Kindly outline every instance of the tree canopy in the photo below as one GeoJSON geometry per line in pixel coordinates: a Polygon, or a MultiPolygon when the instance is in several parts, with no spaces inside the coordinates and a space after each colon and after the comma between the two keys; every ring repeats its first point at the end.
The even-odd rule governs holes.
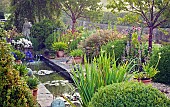
{"type": "Polygon", "coordinates": [[[57,17],[60,15],[60,9],[58,9],[58,7],[57,2],[55,2],[51,0],[11,0],[11,5],[12,9],[11,7],[12,16],[11,18],[14,23],[15,26],[21,31],[21,30],[23,23],[23,19],[26,18],[33,23],[35,22],[39,22],[45,19],[50,19],[50,20],[54,18],[54,16],[57,17]]]}
{"type": "Polygon", "coordinates": [[[92,18],[88,15],[92,13],[90,12],[99,11],[101,9],[102,5],[99,3],[102,1],[98,0],[57,0],[59,4],[58,6],[71,18],[72,22],[72,31],[73,33],[75,28],[75,24],[77,20],[77,19],[82,18],[92,18]]]}
{"type": "Polygon", "coordinates": [[[149,46],[148,48],[151,52],[152,46],[152,37],[154,28],[156,28],[170,19],[170,15],[168,15],[168,14],[170,10],[170,1],[168,0],[109,0],[109,2],[107,6],[107,8],[112,9],[111,11],[114,12],[126,11],[131,12],[137,14],[141,16],[145,22],[146,26],[149,27],[149,46]]]}

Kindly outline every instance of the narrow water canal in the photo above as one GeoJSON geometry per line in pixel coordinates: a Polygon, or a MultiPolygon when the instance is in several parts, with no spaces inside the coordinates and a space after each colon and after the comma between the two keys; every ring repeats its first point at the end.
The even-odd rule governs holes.
{"type": "Polygon", "coordinates": [[[71,94],[75,92],[72,92],[76,89],[74,87],[71,83],[70,84],[68,80],[66,80],[61,76],[60,75],[57,71],[54,71],[43,62],[41,61],[37,61],[39,62],[36,62],[28,64],[28,67],[32,69],[34,71],[39,71],[35,74],[34,74],[39,80],[40,82],[44,84],[47,89],[56,97],[59,95],[65,94],[66,93],[71,94]],[[42,72],[45,72],[49,74],[42,74],[42,72]]]}

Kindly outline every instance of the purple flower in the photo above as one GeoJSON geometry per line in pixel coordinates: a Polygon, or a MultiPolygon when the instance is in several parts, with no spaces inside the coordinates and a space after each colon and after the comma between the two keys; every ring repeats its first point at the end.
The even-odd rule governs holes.
{"type": "Polygon", "coordinates": [[[138,36],[138,41],[141,41],[141,36],[138,36]]]}

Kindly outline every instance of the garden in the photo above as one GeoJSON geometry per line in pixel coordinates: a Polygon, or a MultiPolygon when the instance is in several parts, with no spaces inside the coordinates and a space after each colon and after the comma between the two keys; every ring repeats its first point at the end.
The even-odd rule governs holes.
{"type": "MultiPolygon", "coordinates": [[[[64,102],[62,107],[137,107],[170,107],[170,43],[169,18],[168,11],[170,5],[170,1],[157,0],[147,1],[131,1],[112,0],[108,1],[92,0],[84,0],[75,2],[71,0],[66,1],[54,0],[50,2],[41,3],[36,0],[32,2],[28,0],[15,2],[16,0],[8,1],[3,0],[2,4],[6,5],[4,13],[11,13],[5,22],[1,21],[0,26],[0,101],[0,107],[35,107],[46,106],[39,103],[40,85],[43,85],[53,96],[52,102],[47,106],[58,107],[56,102],[64,102]],[[24,30],[25,23],[29,24],[28,30],[28,34],[24,34],[24,30]],[[28,19],[29,22],[27,23],[24,19],[28,19]],[[8,5],[7,1],[12,5],[8,5]]],[[[3,5],[0,4],[0,12],[3,5]]],[[[45,100],[41,102],[47,102],[45,100]]]]}

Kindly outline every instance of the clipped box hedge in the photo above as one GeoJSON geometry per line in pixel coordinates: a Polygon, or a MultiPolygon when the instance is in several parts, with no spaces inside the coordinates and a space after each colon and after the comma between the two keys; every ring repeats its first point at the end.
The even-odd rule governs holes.
{"type": "Polygon", "coordinates": [[[89,102],[89,107],[170,107],[170,99],[169,99],[162,93],[158,90],[149,85],[145,85],[141,83],[135,82],[128,82],[124,83],[115,83],[111,85],[109,85],[105,87],[100,88],[98,92],[94,94],[90,103],[89,102]]]}
{"type": "Polygon", "coordinates": [[[161,82],[159,83],[169,84],[170,86],[170,45],[168,45],[161,48],[161,49],[153,54],[151,58],[150,65],[154,65],[154,67],[157,63],[159,55],[158,54],[158,53],[162,54],[160,55],[161,57],[157,67],[160,72],[156,74],[154,78],[152,79],[156,82],[161,82]]]}

